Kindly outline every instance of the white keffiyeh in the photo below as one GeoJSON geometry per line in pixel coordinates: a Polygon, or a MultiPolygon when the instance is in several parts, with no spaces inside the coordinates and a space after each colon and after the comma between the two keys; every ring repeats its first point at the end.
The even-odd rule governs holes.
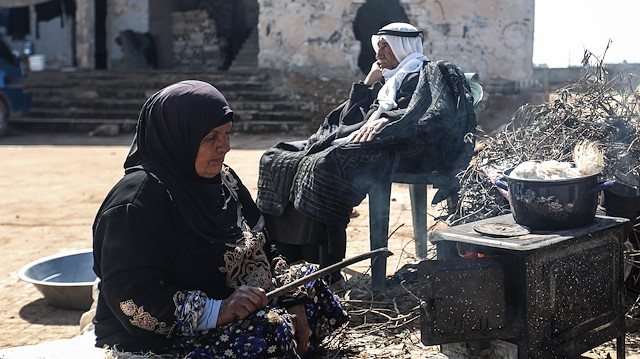
{"type": "MultiPolygon", "coordinates": [[[[397,91],[407,74],[417,72],[422,68],[423,62],[429,60],[423,53],[422,38],[418,36],[411,37],[397,36],[386,34],[379,35],[377,34],[371,37],[373,47],[377,54],[379,48],[378,43],[382,38],[388,43],[395,57],[400,63],[395,69],[383,69],[383,75],[385,79],[385,83],[379,92],[377,98],[379,107],[367,121],[375,121],[384,113],[398,106],[395,101],[397,91]]],[[[391,23],[380,30],[390,30],[398,32],[409,32],[414,33],[418,31],[414,26],[406,23],[391,23]]]]}

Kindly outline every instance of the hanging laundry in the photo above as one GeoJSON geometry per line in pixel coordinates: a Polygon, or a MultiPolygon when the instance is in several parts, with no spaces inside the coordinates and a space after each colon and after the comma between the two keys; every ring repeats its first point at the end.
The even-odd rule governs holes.
{"type": "Polygon", "coordinates": [[[25,36],[30,33],[30,27],[29,6],[23,7],[14,7],[9,9],[9,13],[7,27],[7,35],[11,36],[13,40],[24,40],[25,36]]]}
{"type": "Polygon", "coordinates": [[[39,23],[43,21],[47,21],[60,16],[61,27],[64,27],[64,20],[62,14],[61,0],[52,0],[43,3],[37,4],[34,7],[36,15],[36,38],[39,38],[39,23]]]}
{"type": "Polygon", "coordinates": [[[62,9],[64,13],[65,14],[75,18],[76,8],[76,1],[74,0],[62,0],[62,9]]]}
{"type": "Polygon", "coordinates": [[[8,8],[1,8],[0,11],[0,26],[5,27],[9,26],[8,25],[9,17],[9,13],[10,9],[8,8]]]}

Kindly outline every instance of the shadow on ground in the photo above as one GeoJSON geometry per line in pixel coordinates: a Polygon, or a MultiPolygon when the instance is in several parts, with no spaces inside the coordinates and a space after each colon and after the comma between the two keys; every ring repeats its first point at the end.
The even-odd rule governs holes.
{"type": "MultiPolygon", "coordinates": [[[[119,133],[115,135],[91,136],[86,132],[81,132],[77,131],[71,132],[39,131],[27,131],[15,129],[11,129],[4,136],[0,137],[0,146],[4,145],[13,146],[130,146],[135,135],[133,132],[119,133]]],[[[231,137],[231,145],[232,149],[267,149],[281,142],[299,140],[304,138],[292,134],[280,133],[260,133],[256,134],[232,132],[231,137]]]]}
{"type": "Polygon", "coordinates": [[[43,299],[39,299],[26,305],[20,309],[19,314],[22,319],[33,324],[63,326],[78,326],[80,318],[84,312],[80,310],[72,310],[57,308],[50,305],[43,299]]]}

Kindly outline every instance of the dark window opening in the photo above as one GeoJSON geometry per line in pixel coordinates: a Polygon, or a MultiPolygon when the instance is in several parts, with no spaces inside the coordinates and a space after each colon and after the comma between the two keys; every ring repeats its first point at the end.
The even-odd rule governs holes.
{"type": "Polygon", "coordinates": [[[107,35],[106,30],[107,2],[107,0],[95,0],[94,4],[95,8],[95,69],[107,69],[107,46],[106,39],[107,35]]]}
{"type": "Polygon", "coordinates": [[[382,27],[394,22],[410,22],[403,8],[400,4],[398,0],[367,0],[367,2],[358,9],[354,22],[354,30],[355,38],[361,42],[361,51],[358,60],[358,66],[364,74],[368,73],[372,64],[375,60],[375,53],[371,44],[371,35],[375,34],[382,27]]]}

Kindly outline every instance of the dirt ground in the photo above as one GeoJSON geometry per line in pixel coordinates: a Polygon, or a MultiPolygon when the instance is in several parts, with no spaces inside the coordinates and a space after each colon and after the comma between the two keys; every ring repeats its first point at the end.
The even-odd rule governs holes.
{"type": "MultiPolygon", "coordinates": [[[[39,343],[46,341],[73,337],[79,334],[79,321],[82,311],[65,310],[49,306],[35,287],[18,279],[17,272],[23,265],[42,257],[91,247],[91,226],[96,212],[107,192],[123,174],[122,166],[133,135],[128,134],[111,137],[90,137],[83,133],[28,133],[15,131],[0,139],[0,349],[39,343]]],[[[392,274],[407,263],[415,263],[409,195],[405,185],[393,185],[392,194],[390,229],[400,228],[392,237],[388,248],[395,254],[388,259],[387,272],[392,274]]],[[[276,143],[290,138],[268,135],[255,136],[233,135],[232,150],[225,161],[238,173],[251,192],[256,195],[258,160],[265,149],[276,143]]],[[[359,215],[352,219],[348,229],[347,258],[369,250],[367,199],[355,209],[359,215]]],[[[419,333],[408,333],[408,344],[400,342],[401,346],[411,345],[410,356],[392,356],[397,357],[430,357],[438,352],[437,347],[425,347],[419,343],[419,333]]],[[[365,261],[349,267],[345,273],[367,273],[369,261],[365,261]]],[[[602,353],[610,351],[611,342],[592,353],[591,358],[605,358],[602,353]]],[[[368,356],[354,353],[352,357],[392,357],[383,353],[379,356],[368,356]]],[[[627,358],[640,358],[629,351],[627,358]]],[[[377,343],[392,347],[398,343],[377,343]]]]}
{"type": "MultiPolygon", "coordinates": [[[[34,286],[17,279],[17,272],[23,265],[42,257],[91,247],[91,226],[95,215],[105,195],[123,174],[122,166],[132,138],[131,134],[114,137],[89,137],[84,134],[54,134],[14,133],[0,139],[0,254],[0,329],[0,349],[10,347],[75,336],[79,332],[78,322],[82,312],[55,308],[47,304],[34,286]]],[[[287,139],[275,136],[255,136],[233,135],[232,148],[225,160],[239,175],[254,196],[256,192],[258,161],[265,149],[278,142],[287,139]]],[[[389,248],[396,254],[387,261],[390,274],[399,266],[403,250],[413,253],[411,234],[411,217],[406,217],[408,202],[408,190],[398,193],[403,199],[394,201],[393,206],[400,206],[399,210],[392,210],[390,229],[405,224],[394,236],[389,248]]],[[[349,240],[347,257],[369,251],[367,200],[355,210],[362,214],[353,219],[348,229],[349,240]]],[[[357,264],[348,268],[363,272],[368,269],[368,264],[357,264]]]]}

